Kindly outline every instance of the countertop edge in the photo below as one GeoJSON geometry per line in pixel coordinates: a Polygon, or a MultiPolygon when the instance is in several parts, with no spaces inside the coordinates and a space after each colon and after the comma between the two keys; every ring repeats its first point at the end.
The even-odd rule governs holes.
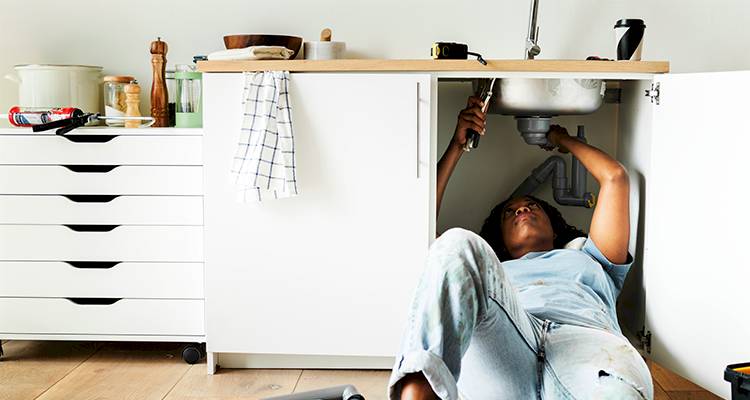
{"type": "Polygon", "coordinates": [[[430,59],[418,60],[361,59],[342,59],[338,60],[264,60],[242,61],[200,61],[197,68],[203,72],[242,72],[280,70],[295,72],[457,72],[575,72],[588,73],[592,72],[611,73],[643,73],[660,74],[669,72],[670,66],[668,61],[597,61],[575,60],[487,60],[487,65],[483,65],[475,60],[434,60],[430,59]]]}

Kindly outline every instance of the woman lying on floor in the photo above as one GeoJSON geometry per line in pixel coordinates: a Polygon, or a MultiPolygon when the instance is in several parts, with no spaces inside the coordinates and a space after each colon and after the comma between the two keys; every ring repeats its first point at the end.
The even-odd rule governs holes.
{"type": "MultiPolygon", "coordinates": [[[[532,196],[507,199],[495,207],[483,225],[480,235],[458,228],[448,230],[435,241],[430,250],[425,271],[414,298],[402,346],[390,380],[389,391],[391,399],[457,399],[484,400],[511,399],[653,399],[653,389],[650,373],[644,361],[620,332],[615,309],[616,301],[632,261],[628,251],[629,229],[629,180],[625,169],[607,154],[568,135],[563,128],[554,125],[547,137],[551,145],[578,158],[598,182],[600,189],[587,238],[580,249],[564,249],[567,242],[586,234],[566,223],[557,209],[532,196]]],[[[460,115],[453,140],[438,164],[437,206],[438,210],[447,182],[463,152],[468,128],[483,133],[486,115],[481,112],[481,100],[473,97],[460,115]]]]}

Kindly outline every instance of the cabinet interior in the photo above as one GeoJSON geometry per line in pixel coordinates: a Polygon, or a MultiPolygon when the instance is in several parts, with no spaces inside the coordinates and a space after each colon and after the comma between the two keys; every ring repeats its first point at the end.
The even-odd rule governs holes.
{"type": "MultiPolygon", "coordinates": [[[[552,117],[552,123],[565,127],[574,136],[578,125],[585,125],[587,142],[612,155],[627,167],[631,176],[631,252],[636,259],[618,303],[621,327],[631,335],[643,326],[644,296],[642,286],[642,264],[638,256],[643,250],[643,217],[641,211],[645,202],[645,177],[648,172],[650,117],[649,101],[644,95],[644,90],[650,87],[650,80],[607,80],[607,88],[619,88],[621,92],[620,103],[605,103],[593,114],[552,117]]],[[[479,147],[463,155],[450,180],[444,196],[436,227],[438,235],[451,227],[462,227],[477,232],[493,207],[509,196],[516,186],[528,176],[532,170],[548,157],[560,153],[543,151],[540,147],[528,145],[522,140],[512,116],[488,114],[486,133],[481,139],[479,147]]],[[[458,114],[466,105],[466,98],[473,94],[471,81],[467,79],[440,79],[438,84],[437,147],[437,161],[441,157],[453,136],[458,114]]],[[[593,210],[580,207],[564,206],[554,203],[551,186],[548,182],[534,194],[558,208],[569,223],[587,231],[593,210]]],[[[598,185],[589,173],[588,180],[588,191],[598,193],[598,185]]],[[[566,161],[570,179],[571,155],[562,154],[566,161]]]]}

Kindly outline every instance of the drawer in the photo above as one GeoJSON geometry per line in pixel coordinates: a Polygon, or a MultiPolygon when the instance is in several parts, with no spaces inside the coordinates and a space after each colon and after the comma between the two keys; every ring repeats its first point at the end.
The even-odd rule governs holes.
{"type": "Polygon", "coordinates": [[[0,225],[0,261],[100,261],[163,262],[203,262],[202,226],[153,226],[63,225],[0,225]]]}
{"type": "Polygon", "coordinates": [[[204,335],[204,300],[114,299],[91,299],[87,301],[82,299],[44,298],[0,298],[0,333],[49,334],[100,334],[123,335],[204,335]],[[85,304],[91,302],[96,304],[85,304]]]}
{"type": "Polygon", "coordinates": [[[203,263],[180,263],[86,262],[15,262],[0,262],[0,297],[94,297],[141,298],[203,299],[203,263]]]}
{"type": "Polygon", "coordinates": [[[122,195],[202,195],[202,167],[198,166],[14,166],[2,165],[0,169],[0,194],[64,194],[68,195],[85,194],[122,195]]]}
{"type": "Polygon", "coordinates": [[[126,165],[202,165],[202,136],[123,136],[88,134],[86,135],[0,135],[0,164],[42,164],[65,165],[87,164],[126,165]]]}
{"type": "Polygon", "coordinates": [[[29,196],[19,195],[0,196],[0,224],[84,224],[131,225],[201,225],[203,221],[203,198],[199,196],[150,196],[44,195],[29,196]]]}

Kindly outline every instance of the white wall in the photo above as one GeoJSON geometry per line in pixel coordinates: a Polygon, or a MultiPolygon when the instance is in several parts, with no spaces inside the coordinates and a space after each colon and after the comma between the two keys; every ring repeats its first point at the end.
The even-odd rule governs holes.
{"type": "MultiPolygon", "coordinates": [[[[518,58],[522,55],[528,11],[528,0],[504,0],[466,2],[443,0],[349,0],[272,0],[158,1],[132,0],[127,2],[72,0],[65,1],[38,0],[29,2],[5,1],[0,12],[0,73],[10,72],[15,64],[46,63],[102,65],[106,73],[134,75],[142,84],[146,98],[151,81],[149,43],[160,35],[169,45],[168,64],[190,62],[192,55],[223,49],[222,35],[230,33],[288,33],[314,40],[322,27],[332,27],[335,40],[346,41],[353,56],[373,58],[428,58],[432,41],[463,41],[489,58],[518,58]]],[[[539,17],[541,58],[582,58],[591,54],[613,57],[613,23],[621,17],[642,17],[648,24],[644,59],[668,59],[676,72],[750,69],[750,31],[744,28],[750,15],[750,2],[741,0],[541,0],[539,17]]],[[[15,84],[0,78],[0,111],[4,111],[18,101],[15,84]]]]}

